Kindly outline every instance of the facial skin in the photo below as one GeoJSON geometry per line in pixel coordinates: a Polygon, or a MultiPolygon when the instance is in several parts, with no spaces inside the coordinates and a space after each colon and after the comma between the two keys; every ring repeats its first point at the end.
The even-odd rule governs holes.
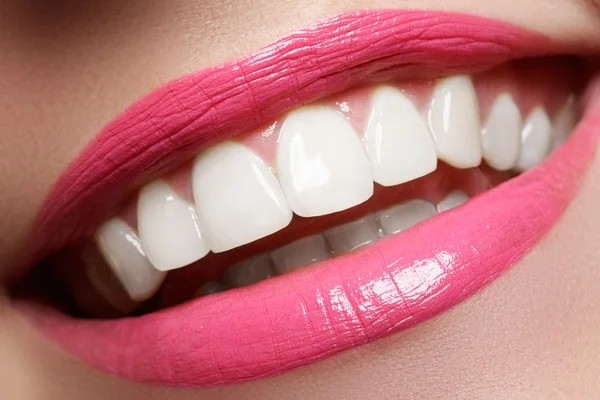
{"type": "MultiPolygon", "coordinates": [[[[258,398],[262,399],[401,398],[513,399],[536,398],[594,399],[600,389],[600,292],[596,286],[600,279],[600,213],[596,204],[600,194],[600,158],[587,174],[582,190],[553,231],[512,270],[474,297],[442,315],[416,328],[277,377],[213,390],[177,390],[140,385],[111,377],[80,363],[46,340],[12,308],[10,300],[0,293],[0,397],[31,399],[120,398],[135,399],[258,398]]],[[[142,8],[130,2],[22,1],[0,1],[0,193],[0,285],[14,266],[13,255],[26,234],[41,202],[64,168],[105,124],[139,97],[167,81],[202,68],[244,56],[298,28],[326,16],[368,7],[421,8],[466,12],[513,23],[573,45],[585,46],[594,52],[600,52],[600,2],[559,0],[449,0],[243,1],[147,1],[142,8]]]]}

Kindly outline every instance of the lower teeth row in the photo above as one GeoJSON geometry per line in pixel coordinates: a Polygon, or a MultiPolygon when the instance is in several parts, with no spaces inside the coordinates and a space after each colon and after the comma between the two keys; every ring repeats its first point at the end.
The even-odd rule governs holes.
{"type": "Polygon", "coordinates": [[[447,195],[437,206],[426,200],[416,199],[398,204],[348,223],[332,228],[324,232],[299,239],[269,252],[263,253],[235,264],[225,270],[221,282],[211,281],[204,284],[195,295],[200,296],[217,293],[230,288],[236,288],[251,285],[277,275],[281,275],[312,264],[362,248],[375,242],[382,238],[405,230],[441,212],[449,210],[462,204],[468,200],[468,196],[461,191],[454,191],[447,195]]]}

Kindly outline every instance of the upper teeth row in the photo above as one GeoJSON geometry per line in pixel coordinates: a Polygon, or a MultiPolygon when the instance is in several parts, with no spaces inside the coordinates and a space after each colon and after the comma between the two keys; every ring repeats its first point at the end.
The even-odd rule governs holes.
{"type": "MultiPolygon", "coordinates": [[[[158,180],[141,188],[137,206],[139,241],[135,243],[138,251],[144,252],[155,268],[164,271],[185,266],[205,256],[209,251],[222,252],[251,242],[280,230],[289,224],[294,213],[304,217],[324,215],[350,208],[369,199],[373,192],[373,181],[385,186],[396,185],[421,177],[435,170],[438,158],[458,168],[477,167],[484,158],[489,165],[499,170],[525,170],[542,162],[556,141],[564,140],[574,124],[575,115],[571,101],[558,114],[553,127],[543,106],[534,108],[522,123],[519,109],[509,94],[499,94],[482,128],[480,121],[477,95],[470,77],[456,76],[438,81],[426,111],[422,114],[403,92],[390,86],[377,87],[373,92],[369,118],[362,139],[347,119],[337,111],[326,106],[306,106],[289,113],[281,126],[275,164],[269,165],[248,147],[233,141],[224,142],[201,153],[193,163],[192,183],[195,206],[182,198],[164,181],[158,180]]],[[[108,262],[115,269],[136,269],[118,259],[104,235],[98,235],[108,262]]],[[[125,241],[136,242],[121,235],[125,241]]]]}

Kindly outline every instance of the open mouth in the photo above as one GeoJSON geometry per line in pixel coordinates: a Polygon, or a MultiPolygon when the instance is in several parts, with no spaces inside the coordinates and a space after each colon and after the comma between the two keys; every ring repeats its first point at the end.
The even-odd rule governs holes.
{"type": "Polygon", "coordinates": [[[578,101],[580,65],[575,59],[554,58],[516,61],[469,76],[457,75],[435,80],[379,83],[349,90],[296,109],[264,127],[206,148],[187,164],[147,184],[123,203],[116,215],[102,224],[92,239],[57,253],[50,259],[82,308],[93,317],[154,311],[201,296],[249,285],[355,251],[405,231],[421,222],[447,211],[539,164],[569,136],[579,118],[578,101]],[[82,271],[92,287],[113,309],[85,304],[92,301],[76,271],[82,271]]]}
{"type": "Polygon", "coordinates": [[[536,35],[496,22],[462,15],[389,10],[349,13],[290,36],[249,58],[172,82],[145,98],[111,123],[71,166],[50,195],[40,214],[28,251],[39,265],[15,285],[14,295],[48,335],[75,354],[102,369],[134,380],[180,386],[201,386],[238,382],[283,372],[404,329],[447,310],[499,276],[529,250],[551,228],[569,204],[594,153],[600,117],[592,112],[597,100],[590,60],[536,35]],[[38,293],[40,278],[55,280],[61,292],[38,293]],[[32,295],[45,301],[30,302],[32,295]]]}

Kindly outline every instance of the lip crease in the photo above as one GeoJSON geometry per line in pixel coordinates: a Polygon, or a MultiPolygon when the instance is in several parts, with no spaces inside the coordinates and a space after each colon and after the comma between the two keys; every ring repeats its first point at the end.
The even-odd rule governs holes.
{"type": "MultiPolygon", "coordinates": [[[[599,107],[589,107],[569,142],[551,154],[542,165],[475,198],[463,206],[425,221],[407,232],[382,240],[371,247],[248,287],[210,296],[140,317],[115,320],[77,320],[38,304],[20,303],[20,307],[51,338],[82,359],[103,370],[133,380],[173,386],[210,386],[239,382],[280,373],[397,332],[432,317],[467,298],[514,264],[553,226],[572,199],[594,155],[600,123],[599,107]]],[[[363,82],[391,77],[428,77],[482,69],[517,58],[561,53],[565,48],[540,35],[496,21],[452,13],[394,10],[354,12],[337,16],[295,33],[245,59],[208,69],[170,83],[139,101],[110,123],[67,169],[42,206],[27,252],[37,259],[91,232],[127,192],[194,156],[202,148],[265,123],[289,109],[363,82]]]]}

